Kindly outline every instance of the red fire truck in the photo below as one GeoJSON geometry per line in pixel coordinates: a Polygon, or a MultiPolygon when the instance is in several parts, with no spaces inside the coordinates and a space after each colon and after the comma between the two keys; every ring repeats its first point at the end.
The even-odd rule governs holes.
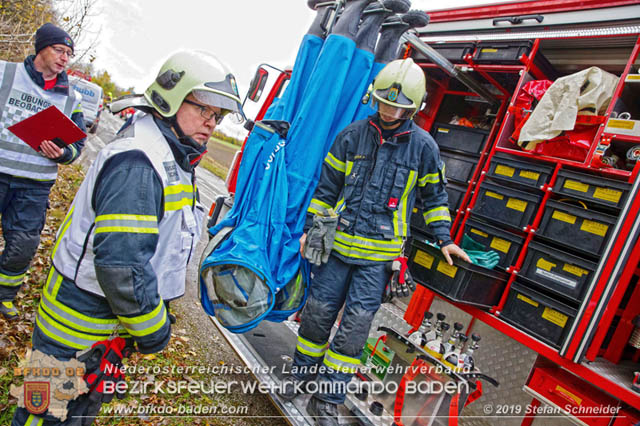
{"type": "MultiPolygon", "coordinates": [[[[434,136],[446,165],[453,237],[460,246],[466,240],[479,249],[497,251],[501,259],[494,271],[458,262],[451,268],[428,243],[428,230],[417,219],[412,225],[413,240],[407,253],[411,272],[420,285],[413,295],[384,305],[376,316],[362,362],[390,369],[384,374],[360,374],[358,380],[388,382],[392,377],[399,383],[443,381],[465,382],[471,386],[465,394],[444,397],[426,393],[409,394],[404,391],[349,395],[345,407],[364,424],[490,424],[543,424],[634,425],[640,421],[640,385],[638,379],[640,349],[640,177],[640,2],[636,0],[534,0],[429,12],[430,24],[405,37],[404,56],[413,58],[426,72],[429,97],[415,121],[434,136]],[[589,68],[594,67],[619,77],[606,110],[579,114],[574,131],[565,132],[541,151],[524,150],[517,142],[517,135],[539,100],[528,90],[589,68]],[[481,336],[474,354],[476,368],[498,386],[476,380],[481,376],[447,371],[431,375],[407,367],[394,377],[390,367],[438,364],[409,337],[423,324],[426,312],[445,314],[447,323],[464,323],[464,334],[481,336]],[[482,392],[480,401],[472,402],[482,392]]],[[[293,320],[280,324],[264,323],[242,336],[220,330],[260,381],[269,383],[281,379],[265,368],[291,360],[298,325],[293,320]]],[[[274,395],[274,402],[293,424],[307,424],[303,402],[285,402],[274,395]]],[[[289,78],[286,72],[279,75],[258,116],[258,121],[289,78]]],[[[233,195],[239,157],[226,183],[233,195]]]]}

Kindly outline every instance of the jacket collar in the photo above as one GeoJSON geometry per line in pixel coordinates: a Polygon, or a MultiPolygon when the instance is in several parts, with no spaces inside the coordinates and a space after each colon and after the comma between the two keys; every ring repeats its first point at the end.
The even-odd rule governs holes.
{"type": "Polygon", "coordinates": [[[179,166],[185,171],[191,173],[195,168],[206,151],[206,145],[201,145],[191,138],[187,136],[179,138],[172,129],[173,123],[167,119],[163,119],[153,116],[154,121],[167,141],[171,149],[175,159],[179,166]]]}
{"type": "MultiPolygon", "coordinates": [[[[403,123],[396,129],[394,131],[388,139],[395,142],[404,142],[409,140],[411,133],[413,133],[413,128],[414,124],[412,119],[408,119],[403,123]]],[[[368,121],[369,125],[373,127],[380,137],[382,144],[382,137],[383,131],[379,123],[377,112],[376,114],[369,116],[368,121]]]]}
{"type": "MultiPolygon", "coordinates": [[[[24,61],[24,65],[26,70],[30,77],[39,87],[44,88],[45,82],[41,72],[37,71],[34,64],[35,55],[29,55],[24,61]]],[[[49,91],[56,93],[60,93],[69,96],[69,84],[68,77],[65,71],[63,71],[57,75],[56,83],[54,87],[49,91]]]]}

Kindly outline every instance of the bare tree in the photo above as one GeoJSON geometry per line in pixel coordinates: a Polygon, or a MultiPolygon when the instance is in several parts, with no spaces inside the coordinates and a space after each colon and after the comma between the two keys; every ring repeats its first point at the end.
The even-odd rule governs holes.
{"type": "Polygon", "coordinates": [[[76,56],[71,65],[77,66],[83,63],[91,63],[95,58],[95,51],[97,46],[101,28],[96,28],[92,26],[94,19],[100,13],[97,9],[97,0],[57,0],[55,3],[56,14],[61,27],[67,31],[74,41],[76,45],[76,56]]]}

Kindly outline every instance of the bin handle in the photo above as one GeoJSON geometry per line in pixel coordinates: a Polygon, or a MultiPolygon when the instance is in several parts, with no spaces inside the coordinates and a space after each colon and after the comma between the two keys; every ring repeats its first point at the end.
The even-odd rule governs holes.
{"type": "Polygon", "coordinates": [[[493,26],[497,26],[498,23],[503,22],[508,22],[513,25],[517,25],[521,24],[526,20],[535,20],[540,24],[544,19],[544,15],[525,15],[519,16],[505,17],[497,18],[493,20],[493,26]]]}

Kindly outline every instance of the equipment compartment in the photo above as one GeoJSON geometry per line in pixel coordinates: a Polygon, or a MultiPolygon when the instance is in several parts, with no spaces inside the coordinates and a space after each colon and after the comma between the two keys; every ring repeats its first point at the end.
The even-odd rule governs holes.
{"type": "Polygon", "coordinates": [[[515,326],[526,331],[535,337],[557,349],[562,345],[575,318],[577,310],[552,299],[532,289],[526,287],[516,281],[511,286],[504,309],[501,314],[501,318],[515,326]]]}
{"type": "Polygon", "coordinates": [[[452,124],[434,123],[432,133],[435,140],[441,148],[473,154],[478,154],[481,152],[485,142],[490,132],[485,130],[462,126],[452,124]]]}
{"type": "Polygon", "coordinates": [[[563,169],[558,172],[558,177],[553,189],[555,193],[569,196],[591,202],[611,207],[621,208],[626,200],[631,185],[627,183],[605,178],[600,176],[590,175],[569,170],[563,169]]]}
{"type": "Polygon", "coordinates": [[[505,154],[497,153],[491,160],[488,176],[510,183],[515,184],[538,188],[548,182],[549,178],[553,172],[552,166],[523,161],[515,159],[505,154]]]}
{"type": "Polygon", "coordinates": [[[472,212],[486,220],[516,227],[521,228],[530,223],[542,198],[542,196],[500,186],[486,180],[479,186],[479,194],[472,212]]]}
{"type": "Polygon", "coordinates": [[[597,256],[603,251],[616,222],[615,217],[548,199],[545,209],[537,234],[572,249],[578,249],[597,256]]]}
{"type": "Polygon", "coordinates": [[[480,159],[476,156],[473,157],[465,155],[443,151],[440,154],[442,159],[445,163],[445,175],[448,180],[454,181],[466,185],[472,178],[475,167],[480,159]]]}
{"type": "Polygon", "coordinates": [[[520,236],[481,222],[471,217],[466,222],[464,233],[476,242],[483,245],[485,251],[494,250],[499,254],[500,258],[498,266],[504,269],[514,264],[517,257],[524,242],[524,238],[520,236]]]}
{"type": "Polygon", "coordinates": [[[505,287],[508,275],[503,272],[483,268],[454,258],[454,265],[449,265],[438,248],[414,239],[412,243],[411,253],[409,257],[411,273],[416,282],[432,290],[441,294],[454,301],[472,305],[482,308],[490,308],[498,303],[505,287]]]}
{"type": "Polygon", "coordinates": [[[530,280],[538,285],[576,301],[581,301],[587,286],[597,267],[596,263],[583,259],[542,244],[533,241],[529,244],[526,256],[520,271],[521,276],[530,280]]]}

